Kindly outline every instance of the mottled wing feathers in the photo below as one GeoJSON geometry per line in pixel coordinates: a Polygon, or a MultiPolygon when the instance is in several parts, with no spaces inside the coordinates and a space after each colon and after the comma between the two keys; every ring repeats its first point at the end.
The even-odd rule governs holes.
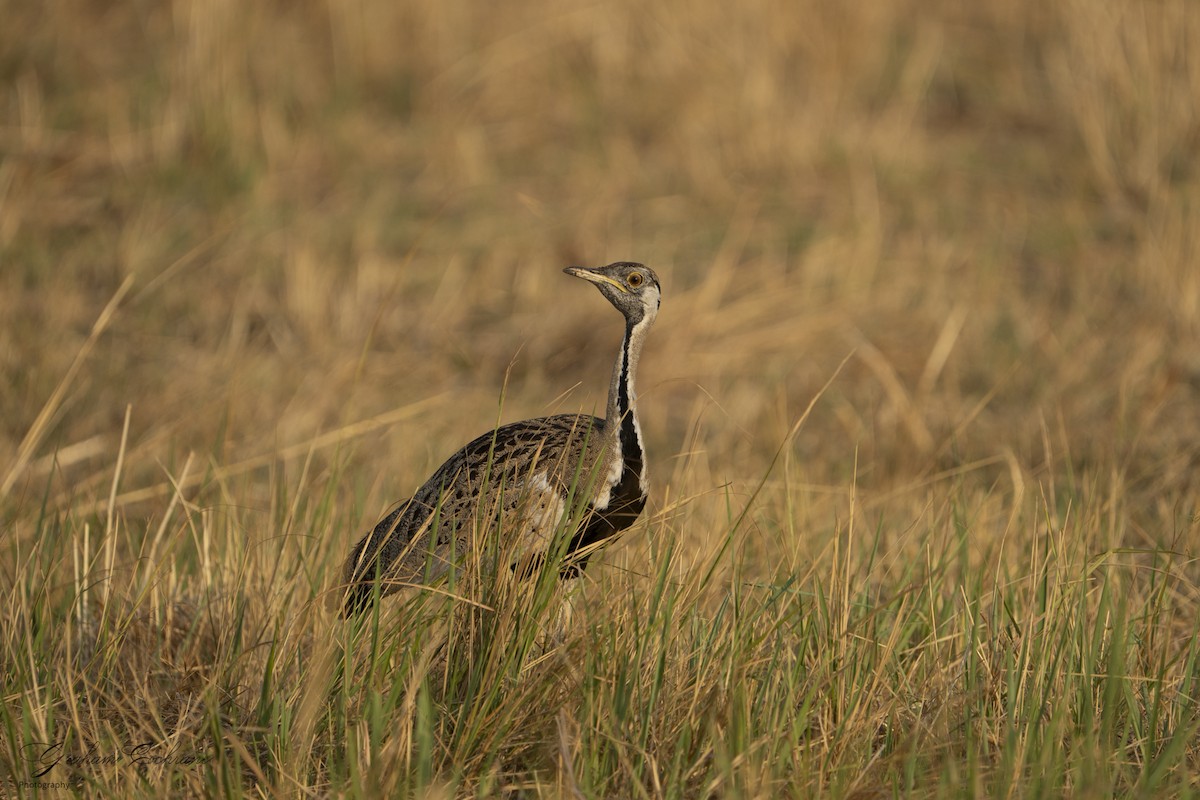
{"type": "Polygon", "coordinates": [[[427,583],[440,577],[467,551],[473,524],[503,520],[505,529],[519,535],[521,540],[504,543],[516,555],[545,549],[564,512],[573,486],[584,492],[595,477],[604,454],[603,420],[587,415],[555,415],[506,425],[477,437],[449,458],[409,500],[395,509],[353,548],[343,571],[348,590],[346,609],[353,612],[369,603],[375,577],[382,577],[381,596],[413,583],[427,583]]]}

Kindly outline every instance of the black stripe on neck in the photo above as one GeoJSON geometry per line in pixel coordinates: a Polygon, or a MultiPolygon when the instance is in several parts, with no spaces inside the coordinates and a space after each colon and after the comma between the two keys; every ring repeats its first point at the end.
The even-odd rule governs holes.
{"type": "Polygon", "coordinates": [[[632,345],[633,325],[627,322],[622,355],[622,368],[618,386],[617,412],[620,420],[620,429],[619,433],[624,466],[624,473],[617,493],[632,472],[634,479],[640,482],[640,475],[643,463],[643,454],[638,439],[630,397],[630,350],[632,345]]]}
{"type": "MultiPolygon", "coordinates": [[[[619,438],[621,446],[623,469],[619,483],[611,489],[609,505],[603,509],[592,509],[585,523],[574,535],[569,545],[568,555],[608,539],[632,525],[645,506],[646,498],[641,486],[643,455],[634,421],[629,390],[630,372],[630,350],[632,343],[633,325],[627,324],[625,337],[622,347],[622,363],[618,386],[616,414],[619,420],[619,438]]],[[[577,577],[586,566],[590,553],[568,561],[562,569],[562,577],[577,577]]]]}

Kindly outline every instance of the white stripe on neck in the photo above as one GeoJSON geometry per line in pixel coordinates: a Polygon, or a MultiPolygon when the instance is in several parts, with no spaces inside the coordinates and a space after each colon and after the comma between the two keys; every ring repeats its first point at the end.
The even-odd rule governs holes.
{"type": "Polygon", "coordinates": [[[639,484],[643,494],[648,493],[647,466],[646,451],[636,410],[636,401],[635,376],[642,347],[646,336],[655,319],[657,311],[657,302],[647,308],[643,318],[630,329],[628,345],[622,347],[622,360],[626,359],[626,351],[633,354],[632,363],[625,365],[627,397],[629,407],[626,411],[631,417],[638,448],[641,453],[641,468],[639,474],[639,484]]]}

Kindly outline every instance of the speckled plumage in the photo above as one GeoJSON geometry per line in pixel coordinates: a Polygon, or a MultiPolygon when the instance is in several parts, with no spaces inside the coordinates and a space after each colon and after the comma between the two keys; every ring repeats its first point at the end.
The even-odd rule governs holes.
{"type": "Polygon", "coordinates": [[[633,523],[645,505],[648,487],[633,384],[640,350],[659,309],[660,287],[653,272],[639,263],[621,262],[597,269],[568,268],[567,273],[592,281],[626,318],[625,336],[614,367],[605,420],[588,415],[565,414],[507,424],[481,435],[452,455],[409,499],[384,518],[353,549],[342,572],[346,590],[343,612],[360,611],[370,603],[377,574],[381,580],[380,596],[410,585],[434,582],[469,552],[474,532],[503,532],[512,539],[500,543],[512,563],[542,557],[566,514],[582,510],[581,520],[568,545],[563,575],[577,575],[597,547],[633,523]]]}

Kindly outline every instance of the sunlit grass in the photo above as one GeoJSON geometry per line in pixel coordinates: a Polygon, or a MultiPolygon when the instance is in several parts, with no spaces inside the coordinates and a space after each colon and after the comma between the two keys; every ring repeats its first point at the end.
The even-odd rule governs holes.
{"type": "MultiPolygon", "coordinates": [[[[139,767],[133,754],[112,763],[57,764],[49,773],[99,791],[249,792],[307,785],[323,791],[411,795],[434,787],[484,796],[514,790],[595,796],[753,796],[885,790],[890,793],[1157,793],[1190,785],[1190,763],[1199,721],[1192,698],[1197,675],[1196,608],[1180,578],[1181,559],[1169,552],[1097,551],[1090,540],[1096,524],[1080,486],[1066,490],[1067,509],[1030,501],[1008,532],[1029,548],[1023,563],[970,543],[977,530],[954,505],[908,533],[920,561],[901,565],[887,558],[882,522],[870,532],[835,523],[827,556],[804,574],[746,564],[731,517],[724,569],[682,568],[678,544],[692,514],[655,520],[634,534],[631,549],[645,556],[625,569],[599,567],[570,600],[576,610],[557,642],[545,642],[559,603],[553,569],[516,592],[488,590],[399,598],[347,623],[321,608],[322,576],[336,575],[338,551],[326,528],[347,522],[327,484],[280,483],[263,556],[246,551],[233,516],[193,507],[152,556],[116,529],[109,533],[142,558],[121,561],[90,532],[48,527],[36,552],[17,558],[21,577],[5,600],[13,615],[3,643],[14,688],[3,722],[17,779],[30,779],[29,743],[63,741],[65,752],[123,753],[136,742],[169,762],[139,767]],[[78,579],[55,587],[49,577],[68,574],[78,563],[78,579]]],[[[764,503],[758,515],[766,521],[783,509],[764,503]]]]}

